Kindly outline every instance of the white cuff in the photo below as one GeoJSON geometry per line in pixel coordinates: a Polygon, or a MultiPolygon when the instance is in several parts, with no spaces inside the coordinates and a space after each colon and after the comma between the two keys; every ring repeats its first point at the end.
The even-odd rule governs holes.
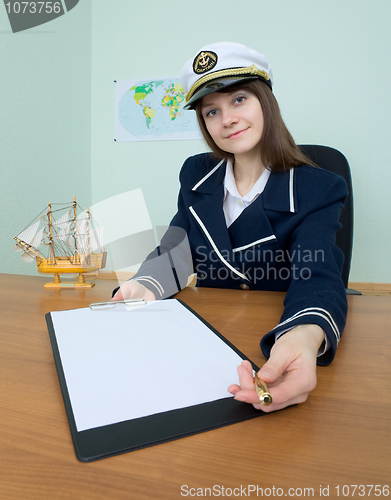
{"type": "MultiPolygon", "coordinates": [[[[330,342],[326,334],[324,334],[325,340],[324,338],[324,343],[322,343],[321,347],[318,352],[317,357],[319,357],[326,353],[330,348],[331,347],[330,342]]],[[[284,334],[299,325],[296,325],[296,326],[279,332],[275,334],[275,341],[276,341],[284,334]]]]}

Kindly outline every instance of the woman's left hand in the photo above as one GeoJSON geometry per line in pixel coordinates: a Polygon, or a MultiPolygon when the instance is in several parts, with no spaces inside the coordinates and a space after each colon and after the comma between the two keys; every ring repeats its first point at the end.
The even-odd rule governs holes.
{"type": "Polygon", "coordinates": [[[306,401],[310,392],[316,387],[316,365],[318,350],[324,339],[324,331],[317,325],[310,324],[297,326],[280,337],[275,343],[271,351],[270,357],[258,373],[258,377],[266,383],[274,401],[268,406],[260,404],[258,395],[255,389],[252,366],[249,361],[243,361],[238,368],[239,385],[233,384],[227,390],[235,395],[235,399],[249,403],[265,412],[272,412],[288,406],[306,401]]]}

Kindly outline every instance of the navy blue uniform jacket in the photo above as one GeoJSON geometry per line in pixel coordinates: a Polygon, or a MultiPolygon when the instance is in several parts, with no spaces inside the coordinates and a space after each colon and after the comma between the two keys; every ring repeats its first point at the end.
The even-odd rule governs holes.
{"type": "MultiPolygon", "coordinates": [[[[303,165],[282,173],[271,173],[263,193],[256,198],[227,229],[223,208],[226,162],[217,160],[210,154],[200,154],[187,159],[180,173],[180,189],[177,213],[171,222],[170,228],[182,228],[187,235],[192,257],[192,263],[178,264],[180,257],[168,258],[167,248],[173,243],[162,244],[160,261],[151,254],[135,276],[160,299],[168,296],[165,290],[172,289],[168,282],[167,267],[174,268],[176,273],[174,292],[186,285],[188,277],[193,273],[197,272],[197,286],[255,290],[286,291],[283,314],[280,323],[262,338],[261,347],[265,356],[269,357],[271,348],[275,340],[275,334],[301,324],[317,324],[325,331],[331,344],[331,349],[318,359],[318,364],[325,365],[332,361],[345,324],[347,309],[346,293],[340,276],[344,256],[334,242],[339,225],[340,212],[347,194],[346,183],[341,177],[317,167],[303,165]]],[[[260,297],[259,312],[261,318],[262,305],[260,297]]]]}

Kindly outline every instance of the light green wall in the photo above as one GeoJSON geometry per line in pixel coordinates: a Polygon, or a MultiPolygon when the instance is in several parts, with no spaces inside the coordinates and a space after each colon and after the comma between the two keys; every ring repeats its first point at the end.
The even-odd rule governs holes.
{"type": "Polygon", "coordinates": [[[1,197],[7,207],[8,219],[1,222],[1,272],[27,273],[28,265],[17,261],[10,249],[14,232],[30,213],[35,213],[49,195],[55,200],[69,198],[75,191],[75,183],[62,173],[67,169],[77,174],[80,181],[77,194],[82,203],[97,202],[131,189],[142,188],[153,224],[163,225],[168,223],[175,211],[180,166],[187,156],[206,150],[201,141],[114,143],[114,80],[179,75],[183,63],[195,54],[202,45],[223,40],[244,43],[266,54],[273,68],[275,81],[274,89],[287,124],[297,142],[329,145],[341,150],[348,158],[352,168],[355,202],[355,239],[351,281],[391,282],[389,250],[391,241],[391,196],[391,153],[389,148],[391,100],[389,89],[391,78],[391,49],[389,30],[391,15],[391,2],[387,0],[244,0],[240,2],[205,1],[168,3],[155,0],[142,4],[133,1],[81,0],[68,15],[35,29],[39,34],[5,34],[8,21],[0,8],[1,73],[6,69],[0,90],[1,136],[6,141],[1,146],[1,197]],[[49,171],[49,166],[55,169],[54,178],[49,176],[48,187],[43,186],[38,176],[49,171]],[[29,198],[28,209],[20,208],[23,198],[29,198]]]}
{"type": "Polygon", "coordinates": [[[385,0],[249,0],[223,2],[210,0],[186,1],[170,3],[153,0],[140,4],[126,0],[116,0],[114,9],[107,9],[105,0],[94,0],[92,24],[92,181],[94,202],[130,189],[142,187],[153,225],[167,224],[174,213],[178,186],[177,176],[181,165],[186,156],[205,150],[201,142],[114,143],[114,80],[179,75],[182,65],[205,44],[224,40],[246,44],[266,54],[273,68],[275,81],[274,89],[281,106],[284,119],[297,142],[329,145],[341,150],[348,158],[352,167],[356,213],[355,241],[351,277],[351,281],[391,282],[390,250],[391,244],[391,198],[389,194],[391,183],[391,154],[389,146],[391,105],[390,88],[391,48],[389,31],[391,12],[391,1],[385,0]]]}
{"type": "Polygon", "coordinates": [[[88,206],[91,201],[91,3],[82,1],[73,10],[51,22],[23,32],[12,33],[4,7],[0,4],[0,194],[2,213],[0,221],[0,273],[37,274],[35,263],[27,264],[12,249],[13,239],[33,218],[43,210],[47,202],[63,202],[72,201],[75,194],[81,206],[88,206]]]}

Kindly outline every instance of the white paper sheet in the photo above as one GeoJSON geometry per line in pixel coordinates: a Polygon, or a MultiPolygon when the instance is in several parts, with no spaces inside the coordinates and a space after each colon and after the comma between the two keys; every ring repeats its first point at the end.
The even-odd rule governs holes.
{"type": "Polygon", "coordinates": [[[54,328],[77,429],[81,431],[232,396],[226,391],[229,385],[238,381],[236,368],[243,360],[231,348],[175,299],[153,302],[145,306],[129,311],[123,306],[101,311],[93,311],[88,308],[51,313],[54,328]]]}

